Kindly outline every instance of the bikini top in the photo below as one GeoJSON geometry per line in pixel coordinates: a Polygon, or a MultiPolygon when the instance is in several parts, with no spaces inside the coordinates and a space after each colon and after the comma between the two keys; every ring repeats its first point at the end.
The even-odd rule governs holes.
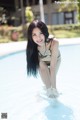
{"type": "MultiPolygon", "coordinates": [[[[42,61],[49,62],[50,62],[51,58],[51,50],[47,50],[45,53],[45,55],[42,55],[39,51],[39,57],[42,61]]],[[[61,51],[58,51],[58,55],[57,60],[59,60],[61,55],[60,52],[61,51]]]]}
{"type": "MultiPolygon", "coordinates": [[[[41,61],[50,62],[51,60],[51,53],[52,55],[51,50],[51,44],[48,49],[45,51],[44,55],[42,54],[38,51],[39,59],[43,60],[41,61]]],[[[61,55],[59,49],[58,51],[58,55],[57,59],[59,59],[61,55]]]]}
{"type": "MultiPolygon", "coordinates": [[[[43,60],[41,61],[49,62],[50,64],[51,58],[51,53],[52,55],[51,50],[51,43],[49,47],[50,48],[47,48],[44,54],[44,55],[39,52],[41,51],[38,51],[39,59],[43,60]]],[[[49,43],[49,41],[52,42],[52,40],[56,40],[55,36],[51,35],[50,34],[46,42],[49,43]]],[[[61,59],[61,55],[59,49],[58,52],[57,60],[61,59]]]]}
{"type": "Polygon", "coordinates": [[[39,57],[40,59],[44,59],[45,58],[46,59],[51,57],[51,50],[49,49],[47,49],[44,54],[44,55],[39,52],[39,57]]]}

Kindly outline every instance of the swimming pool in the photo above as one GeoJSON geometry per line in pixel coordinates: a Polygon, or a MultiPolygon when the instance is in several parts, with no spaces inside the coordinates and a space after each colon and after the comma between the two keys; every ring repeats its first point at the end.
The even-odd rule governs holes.
{"type": "Polygon", "coordinates": [[[0,113],[5,113],[5,111],[8,115],[8,119],[11,120],[23,120],[21,119],[28,120],[53,120],[80,120],[79,111],[80,113],[80,44],[76,45],[70,45],[60,46],[60,48],[59,48],[61,53],[62,59],[61,65],[57,76],[57,87],[60,92],[62,92],[62,95],[60,96],[58,105],[56,108],[49,105],[47,101],[39,98],[36,95],[41,88],[43,84],[42,83],[39,74],[38,77],[39,78],[27,77],[26,72],[26,60],[25,51],[21,51],[16,53],[14,53],[4,56],[0,58],[0,113]]]}

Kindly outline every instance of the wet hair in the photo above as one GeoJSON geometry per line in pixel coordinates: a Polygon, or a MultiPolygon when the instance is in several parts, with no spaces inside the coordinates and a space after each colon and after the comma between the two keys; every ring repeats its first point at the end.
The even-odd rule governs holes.
{"type": "Polygon", "coordinates": [[[49,35],[47,26],[46,25],[46,24],[41,21],[35,20],[29,25],[27,32],[27,40],[28,38],[27,44],[26,53],[27,67],[27,75],[31,75],[36,76],[38,71],[39,65],[38,48],[37,50],[37,46],[39,46],[33,41],[32,36],[32,32],[34,28],[39,28],[45,37],[45,43],[46,41],[47,40],[49,35]]]}

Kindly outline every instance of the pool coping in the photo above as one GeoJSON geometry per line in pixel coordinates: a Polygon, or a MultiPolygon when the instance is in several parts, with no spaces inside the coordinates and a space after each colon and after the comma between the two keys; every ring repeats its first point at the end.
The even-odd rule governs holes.
{"type": "MultiPolygon", "coordinates": [[[[3,56],[16,52],[22,51],[26,49],[27,43],[26,41],[19,41],[21,42],[16,42],[4,43],[0,43],[0,57],[3,56]]],[[[64,38],[66,39],[61,38],[63,39],[58,39],[59,43],[60,46],[67,45],[80,44],[80,38],[64,38]]]]}

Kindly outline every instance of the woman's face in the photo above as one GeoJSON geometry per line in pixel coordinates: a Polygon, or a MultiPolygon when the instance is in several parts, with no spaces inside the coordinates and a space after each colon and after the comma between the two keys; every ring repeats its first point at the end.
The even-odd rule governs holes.
{"type": "Polygon", "coordinates": [[[44,35],[39,28],[38,29],[37,27],[33,29],[32,34],[32,38],[34,42],[40,46],[43,46],[45,42],[45,36],[44,35]]]}

